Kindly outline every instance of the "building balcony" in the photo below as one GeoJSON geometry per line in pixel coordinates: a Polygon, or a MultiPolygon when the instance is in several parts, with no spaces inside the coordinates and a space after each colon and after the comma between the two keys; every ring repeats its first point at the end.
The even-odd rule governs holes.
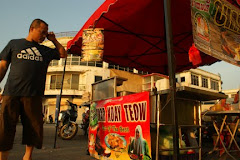
{"type": "MultiPolygon", "coordinates": [[[[86,91],[86,85],[84,84],[80,84],[77,86],[65,86],[63,85],[62,95],[63,95],[80,96],[84,94],[86,91]]],[[[45,92],[44,95],[47,96],[54,95],[58,95],[60,94],[61,84],[46,84],[45,92]]]]}

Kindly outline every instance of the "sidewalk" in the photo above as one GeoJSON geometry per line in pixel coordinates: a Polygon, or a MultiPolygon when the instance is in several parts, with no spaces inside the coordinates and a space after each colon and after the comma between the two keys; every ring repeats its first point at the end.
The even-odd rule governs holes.
{"type": "MultiPolygon", "coordinates": [[[[71,140],[63,140],[58,137],[57,138],[56,149],[53,148],[54,144],[55,132],[55,125],[53,124],[44,124],[44,137],[43,148],[41,149],[34,149],[33,156],[33,160],[94,160],[94,158],[93,158],[88,155],[86,155],[87,145],[87,139],[84,135],[80,135],[80,128],[76,136],[71,140]]],[[[16,138],[15,136],[14,146],[10,153],[9,160],[22,160],[23,155],[25,151],[25,146],[21,144],[21,139],[22,127],[20,123],[18,126],[17,124],[16,138]]]]}

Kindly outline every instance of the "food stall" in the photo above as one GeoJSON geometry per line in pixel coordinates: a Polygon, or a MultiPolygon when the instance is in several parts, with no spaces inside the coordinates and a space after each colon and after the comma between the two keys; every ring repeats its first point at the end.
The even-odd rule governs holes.
{"type": "Polygon", "coordinates": [[[92,102],[90,106],[89,144],[88,146],[90,155],[98,159],[151,159],[151,147],[150,124],[150,111],[149,92],[144,92],[117,97],[117,88],[121,86],[126,79],[116,76],[111,78],[97,82],[92,84],[92,102]]]}
{"type": "MultiPolygon", "coordinates": [[[[205,101],[221,99],[227,98],[225,94],[219,93],[197,89],[186,86],[177,87],[176,94],[176,104],[178,115],[178,126],[179,138],[180,158],[183,159],[188,159],[188,158],[201,160],[201,153],[202,147],[201,142],[201,101],[205,101]]],[[[172,129],[173,124],[172,119],[172,114],[168,114],[172,112],[170,105],[171,98],[170,100],[169,95],[170,90],[168,89],[157,92],[150,97],[151,99],[151,128],[152,150],[152,154],[158,156],[159,153],[160,160],[162,158],[170,157],[171,158],[173,154],[172,129]],[[154,140],[157,139],[157,141],[154,140]]]]}
{"type": "MultiPolygon", "coordinates": [[[[144,92],[132,94],[124,96],[116,97],[117,88],[127,79],[119,77],[112,77],[92,84],[93,91],[92,97],[93,97],[90,109],[89,149],[90,155],[98,159],[155,159],[157,154],[160,160],[173,155],[173,142],[172,129],[173,125],[171,112],[171,107],[170,103],[171,99],[169,95],[170,90],[168,89],[156,92],[144,92]],[[134,150],[133,144],[135,144],[137,130],[139,130],[144,145],[140,153],[134,150]]],[[[201,159],[201,101],[212,100],[226,98],[224,94],[201,90],[185,86],[177,87],[176,98],[176,103],[178,115],[179,128],[178,130],[180,137],[180,157],[192,157],[196,159],[201,159]],[[196,136],[193,138],[193,133],[196,136]]]]}

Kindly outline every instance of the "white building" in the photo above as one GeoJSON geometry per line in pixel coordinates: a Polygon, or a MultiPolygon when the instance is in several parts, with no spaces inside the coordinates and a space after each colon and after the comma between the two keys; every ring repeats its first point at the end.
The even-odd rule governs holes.
{"type": "MultiPolygon", "coordinates": [[[[222,83],[220,75],[218,75],[199,69],[190,69],[176,74],[176,87],[185,86],[198,89],[212,92],[217,93],[222,91],[221,86],[222,83]]],[[[152,91],[152,90],[154,86],[156,87],[158,91],[163,90],[169,89],[169,81],[168,76],[166,76],[159,74],[151,74],[147,75],[143,75],[143,90],[148,91],[152,91]]],[[[204,111],[208,109],[215,104],[216,100],[212,100],[214,101],[202,102],[202,111],[204,111]]]]}
{"type": "Polygon", "coordinates": [[[218,75],[205,71],[201,69],[189,69],[191,70],[184,71],[180,73],[176,74],[176,82],[181,86],[186,86],[199,89],[206,90],[214,92],[218,92],[222,91],[221,83],[222,85],[222,83],[220,75],[218,75]]]}
{"type": "MultiPolygon", "coordinates": [[[[210,91],[215,92],[219,92],[222,90],[221,87],[222,82],[220,76],[200,69],[189,69],[191,70],[187,70],[180,73],[176,73],[176,86],[187,86],[193,88],[210,91]]],[[[143,75],[143,90],[148,90],[150,91],[155,85],[158,90],[162,90],[169,89],[169,81],[168,76],[163,75],[154,73],[156,74],[143,75]]]]}

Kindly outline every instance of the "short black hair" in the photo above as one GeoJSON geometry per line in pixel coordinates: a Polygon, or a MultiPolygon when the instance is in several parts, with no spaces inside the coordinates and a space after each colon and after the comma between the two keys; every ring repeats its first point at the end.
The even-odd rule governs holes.
{"type": "Polygon", "coordinates": [[[34,19],[31,24],[29,30],[29,32],[32,27],[34,28],[38,28],[39,27],[41,23],[43,23],[47,26],[49,25],[44,21],[40,19],[34,19]]]}

